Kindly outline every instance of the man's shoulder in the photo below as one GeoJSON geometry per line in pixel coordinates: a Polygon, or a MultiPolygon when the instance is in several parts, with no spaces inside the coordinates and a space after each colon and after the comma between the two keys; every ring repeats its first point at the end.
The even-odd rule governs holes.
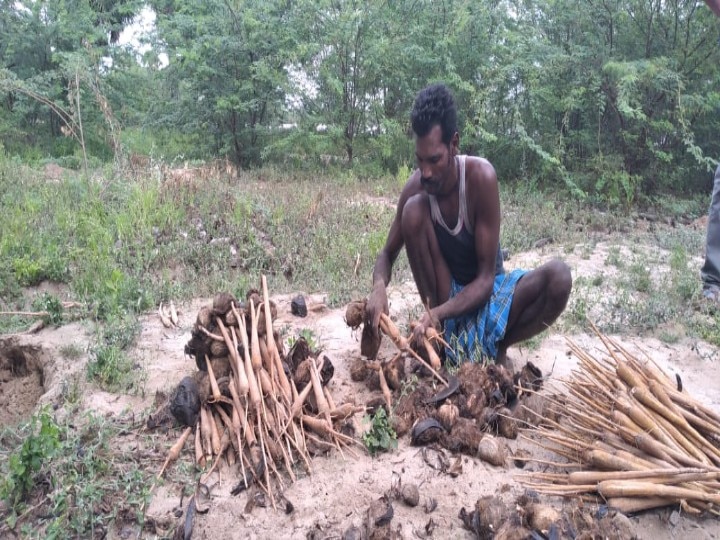
{"type": "Polygon", "coordinates": [[[495,170],[490,161],[483,157],[469,156],[465,156],[466,178],[469,182],[484,184],[497,182],[495,170]]]}
{"type": "Polygon", "coordinates": [[[422,186],[420,180],[420,173],[418,169],[415,169],[411,174],[405,184],[403,188],[402,193],[407,196],[416,194],[423,191],[422,186]]]}

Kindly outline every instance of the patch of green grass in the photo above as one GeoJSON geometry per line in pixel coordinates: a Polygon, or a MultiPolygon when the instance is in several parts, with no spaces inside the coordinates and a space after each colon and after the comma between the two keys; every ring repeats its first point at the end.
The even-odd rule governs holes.
{"type": "Polygon", "coordinates": [[[139,321],[131,314],[115,317],[99,328],[94,344],[90,350],[90,360],[87,367],[88,378],[96,382],[103,388],[110,391],[130,391],[139,383],[142,375],[135,367],[133,360],[128,356],[126,351],[133,343],[140,329],[139,321]]]}
{"type": "Polygon", "coordinates": [[[686,248],[681,244],[676,244],[672,249],[669,262],[670,266],[671,288],[677,298],[682,302],[689,302],[694,299],[698,298],[701,292],[701,282],[696,270],[691,269],[686,248]]]}
{"type": "Polygon", "coordinates": [[[639,292],[646,293],[650,292],[652,285],[652,280],[648,266],[645,262],[641,260],[630,265],[628,269],[629,274],[627,278],[630,287],[639,292]]]}
{"type": "Polygon", "coordinates": [[[696,313],[689,321],[689,325],[694,334],[716,347],[720,347],[720,312],[715,309],[706,315],[696,313]]]}
{"type": "Polygon", "coordinates": [[[64,378],[61,383],[61,395],[65,405],[75,407],[81,403],[82,394],[81,393],[81,385],[78,374],[73,376],[64,378]]]}
{"type": "Polygon", "coordinates": [[[288,346],[288,349],[292,348],[298,338],[303,338],[306,342],[310,350],[311,351],[316,354],[322,351],[321,341],[312,328],[301,328],[299,331],[297,336],[288,336],[287,342],[288,346]]]}
{"type": "Polygon", "coordinates": [[[581,238],[573,228],[567,225],[572,222],[578,210],[578,206],[574,203],[534,190],[527,191],[521,187],[512,187],[501,184],[501,204],[502,210],[501,243],[503,247],[509,249],[511,253],[517,253],[531,249],[537,240],[550,237],[557,244],[570,244],[581,238]]]}
{"type": "Polygon", "coordinates": [[[59,349],[59,352],[62,357],[67,360],[76,360],[80,358],[83,354],[83,350],[79,345],[72,343],[62,345],[59,349]]]}
{"type": "Polygon", "coordinates": [[[618,268],[623,268],[624,264],[623,260],[621,256],[620,248],[617,246],[611,246],[608,251],[608,254],[604,264],[614,266],[618,268]]]}
{"type": "Polygon", "coordinates": [[[44,292],[42,295],[37,297],[33,302],[32,307],[34,311],[42,312],[43,311],[47,313],[47,315],[43,317],[45,324],[56,325],[60,325],[63,320],[63,306],[60,300],[57,296],[44,292]]]}
{"type": "Polygon", "coordinates": [[[142,468],[136,450],[122,448],[121,434],[127,432],[128,422],[122,418],[102,418],[90,414],[81,418],[73,418],[72,423],[59,421],[44,408],[28,423],[11,432],[6,430],[0,434],[0,450],[11,457],[0,462],[0,470],[4,477],[0,494],[10,509],[4,517],[4,524],[28,537],[39,537],[53,539],[105,536],[115,520],[131,521],[142,526],[142,509],[149,501],[152,476],[149,467],[142,468]]]}
{"type": "MultiPolygon", "coordinates": [[[[0,497],[4,500],[15,510],[26,497],[33,487],[36,474],[39,472],[45,461],[52,459],[60,444],[59,433],[59,428],[50,414],[47,407],[32,417],[27,429],[27,435],[17,450],[10,455],[4,480],[0,484],[0,497]]],[[[13,513],[8,520],[8,526],[13,527],[17,515],[13,513]]]]}
{"type": "Polygon", "coordinates": [[[682,336],[678,332],[670,330],[664,329],[658,333],[658,338],[664,343],[669,344],[673,344],[678,343],[682,336]]]}

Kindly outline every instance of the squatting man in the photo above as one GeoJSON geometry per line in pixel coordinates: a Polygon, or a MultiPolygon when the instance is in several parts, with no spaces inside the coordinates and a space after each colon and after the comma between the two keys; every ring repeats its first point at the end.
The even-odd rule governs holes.
{"type": "Polygon", "coordinates": [[[572,285],[571,271],[563,261],[553,260],[531,271],[519,270],[505,271],[499,242],[501,217],[498,184],[494,168],[487,159],[460,154],[456,106],[451,92],[445,85],[437,84],[423,89],[416,97],[411,114],[411,123],[415,138],[416,169],[403,188],[385,245],[378,255],[373,272],[373,285],[366,307],[366,323],[377,338],[381,312],[388,313],[387,289],[394,262],[404,245],[421,301],[429,307],[413,330],[413,340],[419,344],[428,327],[441,325],[450,347],[446,348],[446,362],[478,361],[490,358],[501,364],[506,364],[508,347],[536,335],[553,323],[566,307],[572,285]]]}

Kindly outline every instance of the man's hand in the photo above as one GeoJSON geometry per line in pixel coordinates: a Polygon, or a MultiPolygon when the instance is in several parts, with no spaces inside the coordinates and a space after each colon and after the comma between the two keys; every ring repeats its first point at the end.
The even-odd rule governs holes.
{"type": "Polygon", "coordinates": [[[377,337],[379,334],[379,326],[380,318],[382,313],[388,314],[389,312],[386,289],[385,284],[379,283],[374,286],[367,301],[365,311],[365,325],[370,328],[373,336],[377,337]]]}
{"type": "Polygon", "coordinates": [[[423,345],[423,341],[426,337],[427,328],[432,328],[439,329],[439,321],[433,315],[431,310],[427,310],[419,322],[412,324],[413,328],[411,342],[417,350],[422,350],[423,345]]]}

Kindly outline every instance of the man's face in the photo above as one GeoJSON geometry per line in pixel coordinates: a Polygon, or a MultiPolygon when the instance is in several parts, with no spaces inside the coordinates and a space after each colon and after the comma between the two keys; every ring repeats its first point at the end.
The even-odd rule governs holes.
{"type": "Polygon", "coordinates": [[[457,133],[448,145],[442,142],[442,129],[440,125],[435,125],[424,137],[416,137],[415,145],[416,149],[416,162],[421,174],[421,185],[426,192],[433,195],[443,195],[448,193],[454,186],[456,172],[454,164],[454,155],[457,149],[457,133]]]}

